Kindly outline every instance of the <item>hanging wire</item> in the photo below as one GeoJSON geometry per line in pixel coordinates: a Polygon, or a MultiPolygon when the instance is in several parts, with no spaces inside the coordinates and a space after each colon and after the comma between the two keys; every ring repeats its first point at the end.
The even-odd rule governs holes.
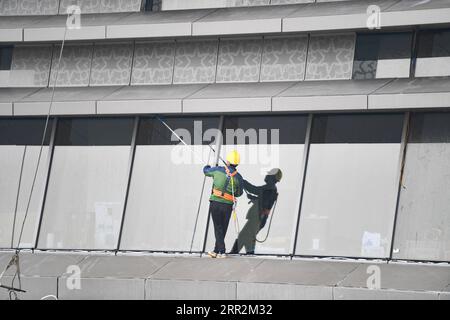
{"type": "Polygon", "coordinates": [[[26,221],[28,215],[32,197],[34,190],[41,160],[43,148],[45,141],[47,133],[49,121],[54,99],[55,91],[60,69],[60,65],[62,58],[63,51],[66,37],[68,29],[66,25],[60,51],[59,56],[55,78],[52,89],[52,93],[45,124],[38,156],[37,165],[35,170],[30,192],[28,199],[24,218],[22,224],[18,242],[17,245],[16,251],[20,249],[20,245],[26,221]]]}
{"type": "MultiPolygon", "coordinates": [[[[198,201],[197,213],[194,228],[192,237],[190,247],[189,253],[192,253],[192,250],[195,237],[197,229],[198,222],[199,216],[201,210],[201,206],[203,198],[204,190],[205,188],[207,175],[204,175],[202,185],[199,202],[198,201]]],[[[208,158],[208,162],[210,159],[212,150],[214,149],[210,148],[209,151],[208,158]]]]}
{"type": "MultiPolygon", "coordinates": [[[[43,147],[45,142],[46,137],[55,94],[55,90],[58,79],[62,57],[63,52],[68,28],[66,23],[58,61],[55,77],[54,83],[53,84],[51,98],[47,114],[43,133],[38,156],[36,168],[34,174],[30,191],[28,199],[24,217],[22,223],[18,240],[14,256],[12,258],[5,271],[14,264],[16,266],[16,270],[11,283],[11,287],[4,287],[8,289],[8,293],[10,300],[19,300],[17,292],[26,292],[21,288],[19,255],[20,253],[20,246],[22,238],[25,225],[28,217],[31,201],[36,183],[37,177],[42,156],[43,147]],[[19,284],[19,288],[15,288],[14,284],[17,278],[19,284]]],[[[12,241],[14,241],[14,234],[15,230],[13,229],[13,235],[12,241]]],[[[15,229],[15,220],[13,227],[15,229]]],[[[15,243],[12,243],[13,248],[15,243]]],[[[69,14],[66,16],[69,17],[69,14]]]]}
{"type": "Polygon", "coordinates": [[[264,243],[268,238],[270,233],[271,228],[274,214],[276,210],[277,201],[275,201],[271,214],[270,220],[267,231],[266,235],[263,240],[258,240],[256,235],[255,238],[256,242],[260,243],[264,243]]]}

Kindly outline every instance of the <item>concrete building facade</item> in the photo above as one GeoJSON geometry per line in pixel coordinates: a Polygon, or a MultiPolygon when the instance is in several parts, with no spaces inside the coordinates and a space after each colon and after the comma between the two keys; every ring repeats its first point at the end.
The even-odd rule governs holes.
{"type": "MultiPolygon", "coordinates": [[[[119,298],[326,298],[377,297],[374,291],[364,291],[361,285],[366,261],[380,263],[389,275],[409,266],[417,272],[437,264],[438,283],[427,290],[428,278],[408,289],[401,282],[378,288],[382,297],[392,297],[400,290],[400,297],[421,297],[417,290],[436,299],[448,296],[450,281],[450,0],[247,0],[243,1],[175,0],[0,0],[0,246],[4,264],[13,249],[53,253],[29,254],[28,264],[52,261],[59,271],[47,276],[34,268],[29,274],[32,288],[51,288],[63,298],[100,298],[117,291],[119,298]],[[256,243],[255,258],[234,257],[223,263],[223,269],[236,267],[238,274],[212,278],[177,273],[176,265],[199,269],[196,258],[212,248],[214,235],[207,208],[212,182],[202,176],[203,164],[215,164],[232,149],[242,152],[240,171],[246,180],[261,186],[268,171],[277,167],[284,171],[273,219],[261,230],[256,243]],[[60,286],[70,264],[77,260],[88,275],[104,263],[104,272],[86,278],[86,287],[93,291],[68,292],[60,286]],[[306,282],[295,272],[310,272],[316,259],[351,259],[351,263],[321,262],[324,276],[333,268],[343,271],[328,282],[306,282]],[[94,283],[108,276],[108,259],[126,269],[135,263],[143,265],[126,276],[115,268],[111,290],[94,283]],[[182,147],[165,125],[175,129],[189,144],[182,147]],[[264,277],[279,268],[286,268],[286,276],[264,277]],[[340,286],[354,278],[354,285],[340,286]],[[135,254],[147,256],[135,262],[135,254]]],[[[230,249],[246,222],[252,205],[244,196],[237,206],[237,220],[231,220],[225,244],[230,249]]],[[[212,262],[199,259],[209,275],[212,262]]]]}

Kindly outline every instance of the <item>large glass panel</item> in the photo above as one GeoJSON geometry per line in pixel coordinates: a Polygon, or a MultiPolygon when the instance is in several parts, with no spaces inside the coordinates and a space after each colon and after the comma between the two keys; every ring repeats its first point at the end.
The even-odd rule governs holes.
{"type": "MultiPolygon", "coordinates": [[[[240,253],[271,254],[290,254],[298,215],[298,210],[302,180],[302,166],[307,120],[307,116],[244,116],[226,118],[224,129],[224,144],[221,154],[224,159],[227,153],[235,149],[240,153],[241,161],[238,170],[245,180],[258,188],[258,192],[250,192],[255,190],[249,190],[250,194],[257,196],[251,203],[245,192],[238,200],[236,211],[237,220],[231,219],[225,241],[227,252],[232,251],[235,242],[240,253]],[[268,215],[263,212],[264,206],[270,206],[271,192],[263,192],[264,188],[270,189],[266,179],[267,173],[273,169],[282,169],[282,180],[276,184],[278,196],[277,202],[268,215]],[[269,223],[273,215],[272,225],[269,223]],[[271,230],[268,235],[269,225],[271,230]]],[[[209,225],[207,247],[208,251],[214,249],[214,228],[211,220],[209,225]]]]}
{"type": "Polygon", "coordinates": [[[398,169],[403,118],[402,114],[375,115],[325,115],[315,117],[313,126],[303,201],[300,217],[300,223],[296,254],[321,256],[376,257],[387,257],[389,253],[398,187],[398,169]]]}
{"type": "Polygon", "coordinates": [[[45,119],[0,119],[0,248],[23,247],[30,248],[34,246],[43,196],[47,169],[50,134],[52,125],[50,120],[43,147],[35,184],[26,220],[24,220],[34,177],[38,164],[38,158],[45,126],[45,119]],[[19,241],[22,225],[24,225],[20,245],[19,241]]]}
{"type": "Polygon", "coordinates": [[[58,124],[55,141],[54,153],[38,247],[48,249],[115,249],[117,244],[128,178],[128,169],[134,120],[129,118],[115,119],[84,119],[61,119],[58,124]]]}
{"type": "Polygon", "coordinates": [[[140,123],[133,169],[121,242],[121,250],[175,251],[190,251],[193,237],[192,251],[202,251],[206,222],[208,214],[208,199],[212,183],[208,180],[202,193],[203,175],[202,168],[205,163],[213,164],[215,156],[208,144],[215,148],[215,142],[218,131],[219,118],[215,117],[207,118],[169,118],[164,120],[189,146],[182,145],[176,136],[159,120],[152,118],[142,119],[140,123]],[[196,225],[196,219],[200,203],[199,217],[196,225]]]}
{"type": "Polygon", "coordinates": [[[406,153],[406,159],[399,204],[394,246],[393,258],[404,259],[446,261],[450,261],[450,113],[417,113],[412,116],[409,140],[406,153]]]}

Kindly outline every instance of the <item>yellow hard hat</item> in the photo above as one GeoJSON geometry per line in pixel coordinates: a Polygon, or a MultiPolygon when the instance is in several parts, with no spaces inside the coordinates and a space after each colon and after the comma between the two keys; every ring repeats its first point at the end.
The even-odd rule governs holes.
{"type": "Polygon", "coordinates": [[[235,150],[232,151],[227,154],[226,160],[231,164],[234,165],[239,165],[240,161],[240,154],[235,150]]]}
{"type": "Polygon", "coordinates": [[[275,168],[271,170],[266,174],[275,176],[276,179],[279,183],[281,180],[283,175],[281,169],[277,168],[275,168]]]}

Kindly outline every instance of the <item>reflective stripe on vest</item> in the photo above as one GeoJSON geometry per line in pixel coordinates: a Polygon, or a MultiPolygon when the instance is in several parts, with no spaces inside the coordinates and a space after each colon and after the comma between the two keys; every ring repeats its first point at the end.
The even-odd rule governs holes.
{"type": "Polygon", "coordinates": [[[225,200],[234,202],[235,200],[235,199],[232,194],[225,193],[220,190],[217,189],[213,189],[213,195],[218,197],[221,198],[225,199],[225,200]]]}

